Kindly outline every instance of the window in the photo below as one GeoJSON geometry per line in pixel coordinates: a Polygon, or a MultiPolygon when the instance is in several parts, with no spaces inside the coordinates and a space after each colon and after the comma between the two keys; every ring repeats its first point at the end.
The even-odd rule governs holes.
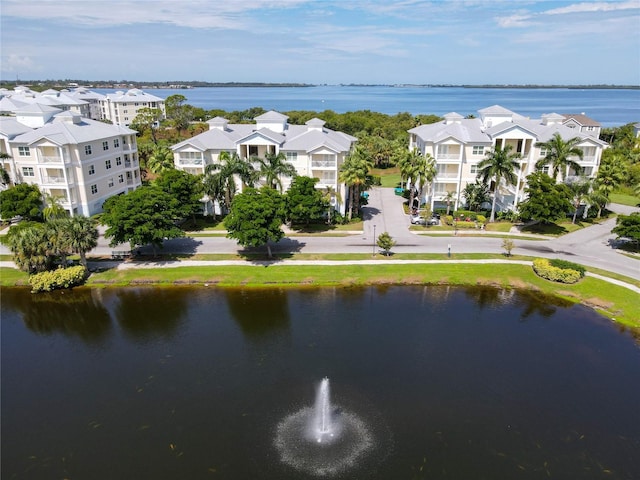
{"type": "Polygon", "coordinates": [[[470,167],[470,173],[474,175],[476,175],[478,172],[477,164],[471,164],[470,167]]]}
{"type": "Polygon", "coordinates": [[[30,151],[29,147],[18,147],[19,156],[30,156],[30,151]]]}
{"type": "Polygon", "coordinates": [[[118,183],[124,183],[124,177],[121,173],[119,176],[118,174],[118,183]]]}
{"type": "Polygon", "coordinates": [[[545,147],[541,147],[540,150],[540,155],[541,157],[545,157],[547,155],[547,151],[545,147]]]}
{"type": "Polygon", "coordinates": [[[95,174],[95,170],[94,165],[89,165],[88,170],[88,174],[91,175],[95,174]]]}
{"type": "Polygon", "coordinates": [[[114,148],[119,148],[120,144],[120,140],[117,138],[113,140],[114,148]]]}
{"type": "Polygon", "coordinates": [[[34,177],[35,175],[33,167],[22,167],[22,172],[24,177],[34,177]]]}
{"type": "Polygon", "coordinates": [[[91,155],[92,153],[92,149],[91,145],[85,145],[85,155],[91,155]]]}
{"type": "Polygon", "coordinates": [[[289,162],[296,162],[297,160],[297,152],[286,152],[286,160],[289,162]]]}
{"type": "Polygon", "coordinates": [[[105,151],[109,150],[109,146],[108,141],[104,141],[102,142],[103,150],[105,151]]]}
{"type": "Polygon", "coordinates": [[[111,160],[109,159],[105,161],[105,168],[106,170],[111,169],[111,160]]]}
{"type": "Polygon", "coordinates": [[[587,129],[587,131],[594,131],[595,129],[595,127],[593,126],[588,126],[587,129]]]}
{"type": "Polygon", "coordinates": [[[547,174],[548,176],[549,172],[549,165],[547,165],[543,166],[540,170],[541,172],[547,174]]]}
{"type": "Polygon", "coordinates": [[[95,184],[91,185],[91,193],[93,194],[97,194],[98,190],[97,186],[98,185],[95,184]]]}
{"type": "Polygon", "coordinates": [[[122,164],[122,160],[121,157],[116,157],[116,165],[119,166],[122,164]]]}
{"type": "Polygon", "coordinates": [[[113,178],[109,178],[108,183],[108,187],[110,188],[114,186],[114,180],[113,178]]]}
{"type": "Polygon", "coordinates": [[[258,154],[258,146],[254,145],[250,145],[249,144],[248,149],[249,156],[257,156],[258,154]]]}
{"type": "Polygon", "coordinates": [[[472,154],[475,155],[484,155],[484,146],[480,145],[474,145],[473,147],[472,154]]]}

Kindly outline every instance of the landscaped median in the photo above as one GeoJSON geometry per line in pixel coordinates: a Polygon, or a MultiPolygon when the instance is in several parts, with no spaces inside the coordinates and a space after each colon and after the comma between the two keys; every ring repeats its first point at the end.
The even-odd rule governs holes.
{"type": "MultiPolygon", "coordinates": [[[[408,285],[487,285],[505,288],[520,288],[558,296],[592,307],[604,315],[626,326],[640,328],[640,282],[612,274],[619,283],[628,284],[631,288],[596,278],[589,273],[578,283],[561,285],[541,278],[534,273],[531,260],[484,259],[420,260],[398,260],[381,258],[366,260],[285,260],[269,262],[263,261],[170,261],[121,263],[122,268],[109,268],[91,275],[86,284],[91,287],[157,285],[161,286],[184,285],[201,285],[227,287],[280,287],[321,286],[408,285]]],[[[27,285],[27,275],[13,269],[1,268],[0,277],[3,285],[27,285]]]]}

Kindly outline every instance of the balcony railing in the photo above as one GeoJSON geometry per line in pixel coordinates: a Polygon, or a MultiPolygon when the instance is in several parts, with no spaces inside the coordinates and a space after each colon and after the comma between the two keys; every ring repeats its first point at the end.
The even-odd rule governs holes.
{"type": "Polygon", "coordinates": [[[58,156],[40,156],[40,159],[41,163],[63,163],[63,159],[61,156],[57,155],[58,156]]]}
{"type": "Polygon", "coordinates": [[[182,165],[197,165],[199,166],[203,164],[203,159],[187,159],[179,158],[179,164],[182,165]]]}
{"type": "Polygon", "coordinates": [[[42,179],[42,183],[45,184],[65,184],[66,182],[65,178],[62,176],[43,176],[42,179]]]}
{"type": "Polygon", "coordinates": [[[126,182],[128,186],[129,185],[133,185],[133,179],[131,178],[127,178],[126,182]]]}
{"type": "Polygon", "coordinates": [[[312,160],[312,168],[324,169],[325,168],[335,169],[337,165],[337,161],[327,160],[312,160]]]}
{"type": "Polygon", "coordinates": [[[444,160],[459,160],[460,158],[460,153],[449,153],[447,154],[438,154],[436,155],[436,159],[437,161],[444,160]]]}
{"type": "Polygon", "coordinates": [[[437,181],[441,179],[457,179],[459,175],[459,172],[444,172],[440,173],[438,172],[435,178],[436,182],[437,181]]]}

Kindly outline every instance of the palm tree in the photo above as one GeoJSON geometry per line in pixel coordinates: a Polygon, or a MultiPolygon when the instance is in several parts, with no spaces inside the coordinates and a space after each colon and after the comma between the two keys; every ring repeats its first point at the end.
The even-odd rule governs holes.
{"type": "Polygon", "coordinates": [[[252,187],[256,178],[256,173],[252,165],[248,162],[239,157],[237,153],[230,154],[228,151],[222,151],[219,156],[219,163],[212,164],[205,166],[204,187],[205,193],[211,198],[218,201],[222,210],[230,211],[232,201],[237,189],[236,182],[236,175],[245,184],[252,187]]]}
{"type": "Polygon", "coordinates": [[[79,254],[80,258],[80,263],[86,268],[87,266],[86,253],[96,247],[98,241],[99,233],[95,222],[92,218],[78,215],[63,220],[64,229],[63,233],[63,237],[71,252],[79,254]]]}
{"type": "Polygon", "coordinates": [[[488,183],[493,178],[495,182],[493,192],[493,198],[490,222],[495,222],[495,209],[499,185],[503,179],[508,184],[515,184],[517,180],[515,173],[520,167],[518,160],[522,157],[516,152],[511,152],[513,146],[507,145],[503,148],[497,145],[487,153],[484,159],[478,163],[478,176],[484,183],[488,183]]]}
{"type": "Polygon", "coordinates": [[[168,147],[162,146],[156,146],[147,160],[147,166],[150,171],[157,174],[167,170],[175,168],[173,152],[168,147]]]}
{"type": "Polygon", "coordinates": [[[564,141],[559,133],[556,132],[550,140],[546,142],[539,142],[535,145],[546,151],[546,155],[536,162],[536,168],[540,169],[547,165],[552,166],[552,178],[556,179],[559,175],[563,181],[569,168],[573,169],[577,174],[581,174],[582,168],[572,157],[583,158],[583,150],[577,146],[582,141],[579,137],[575,137],[568,140],[564,141]]]}
{"type": "Polygon", "coordinates": [[[332,204],[333,199],[339,205],[342,201],[341,197],[340,192],[331,186],[326,186],[322,192],[322,196],[323,200],[327,201],[328,205],[328,224],[331,224],[331,213],[334,208],[332,204]]]}
{"type": "Polygon", "coordinates": [[[431,192],[431,186],[433,181],[437,174],[436,161],[428,152],[426,155],[422,156],[418,159],[416,172],[417,176],[417,187],[419,198],[419,204],[422,197],[422,193],[425,186],[429,186],[429,195],[431,192]]]}
{"type": "Polygon", "coordinates": [[[618,155],[613,155],[604,160],[598,169],[598,173],[596,178],[597,188],[603,192],[607,197],[621,184],[626,180],[626,166],[623,158],[618,155]]]}
{"type": "Polygon", "coordinates": [[[418,149],[415,148],[410,151],[404,148],[404,152],[400,155],[397,163],[400,170],[401,177],[401,181],[405,183],[406,188],[410,190],[409,203],[409,208],[412,209],[414,201],[415,190],[414,186],[419,175],[419,166],[422,156],[418,149]]]}
{"type": "Polygon", "coordinates": [[[593,182],[592,180],[585,177],[581,177],[580,179],[570,183],[568,185],[572,193],[573,199],[574,212],[572,222],[574,225],[576,220],[578,210],[582,202],[588,200],[590,191],[591,191],[593,182]]]}
{"type": "Polygon", "coordinates": [[[601,189],[597,188],[597,184],[598,183],[594,182],[594,187],[588,195],[587,194],[586,201],[588,202],[588,206],[594,205],[598,207],[597,219],[601,217],[601,213],[604,207],[608,204],[609,200],[608,196],[601,189]]]}
{"type": "Polygon", "coordinates": [[[356,145],[349,154],[340,168],[339,175],[339,181],[346,184],[349,189],[349,206],[348,217],[350,221],[354,210],[359,210],[359,199],[361,192],[367,188],[371,183],[371,177],[368,173],[372,167],[372,162],[366,155],[363,149],[356,145]]]}
{"type": "Polygon", "coordinates": [[[449,215],[450,211],[450,204],[455,201],[456,193],[458,192],[452,191],[447,191],[446,195],[444,197],[444,201],[446,202],[447,206],[446,215],[449,215]]]}
{"type": "Polygon", "coordinates": [[[264,159],[258,159],[258,163],[260,164],[260,173],[265,179],[266,184],[273,189],[278,189],[282,193],[282,182],[280,176],[294,177],[298,174],[294,166],[286,161],[286,155],[282,152],[277,154],[273,153],[266,153],[264,159]]]}
{"type": "Polygon", "coordinates": [[[68,217],[67,211],[60,205],[60,199],[63,197],[51,195],[50,193],[44,193],[46,206],[43,210],[43,216],[46,221],[68,217]]]}
{"type": "Polygon", "coordinates": [[[24,226],[13,227],[7,235],[7,245],[12,252],[14,261],[19,268],[29,274],[48,270],[53,266],[54,260],[50,239],[43,224],[26,224],[25,222],[24,226]]]}

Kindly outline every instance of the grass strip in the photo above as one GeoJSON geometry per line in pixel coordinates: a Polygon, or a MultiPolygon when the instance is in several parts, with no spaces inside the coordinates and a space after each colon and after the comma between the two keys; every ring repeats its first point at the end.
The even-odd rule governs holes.
{"type": "Polygon", "coordinates": [[[87,285],[97,287],[120,286],[202,284],[235,287],[365,286],[370,285],[485,285],[506,288],[517,288],[539,291],[592,307],[605,316],[627,326],[640,329],[640,299],[638,295],[625,288],[588,276],[576,284],[566,285],[549,282],[537,276],[530,266],[514,264],[450,264],[396,265],[388,264],[373,265],[311,266],[273,265],[262,267],[249,266],[185,267],[158,269],[109,270],[91,275],[87,285]]]}

